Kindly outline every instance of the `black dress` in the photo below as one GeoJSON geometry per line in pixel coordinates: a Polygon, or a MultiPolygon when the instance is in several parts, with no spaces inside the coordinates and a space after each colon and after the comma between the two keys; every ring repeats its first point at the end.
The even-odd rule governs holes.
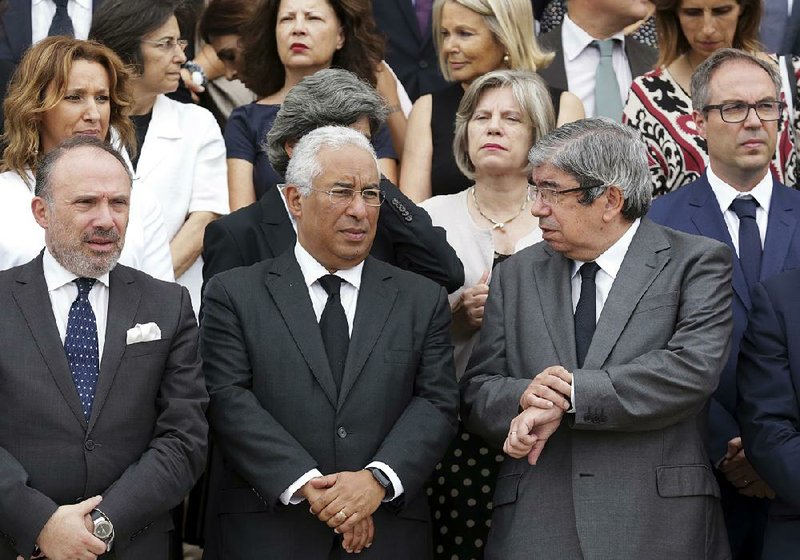
{"type": "MultiPolygon", "coordinates": [[[[457,193],[470,186],[473,182],[462,174],[456,164],[453,153],[453,147],[455,120],[458,107],[464,94],[464,90],[460,83],[455,83],[432,94],[431,129],[432,149],[431,182],[432,196],[457,193]]],[[[558,114],[562,90],[548,86],[556,117],[558,114]]]]}

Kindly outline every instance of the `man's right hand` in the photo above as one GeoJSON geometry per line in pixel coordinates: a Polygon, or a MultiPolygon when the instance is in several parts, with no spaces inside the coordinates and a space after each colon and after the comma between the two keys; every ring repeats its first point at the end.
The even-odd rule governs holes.
{"type": "Polygon", "coordinates": [[[37,544],[45,557],[51,560],[94,560],[100,555],[106,552],[106,544],[92,534],[88,528],[86,519],[101,501],[102,496],[96,496],[73,505],[60,506],[45,524],[38,537],[37,544]]]}
{"type": "MultiPolygon", "coordinates": [[[[374,538],[374,524],[371,515],[359,520],[351,530],[342,533],[343,537],[342,547],[349,553],[355,552],[360,553],[363,549],[371,546],[374,538]]],[[[300,489],[300,493],[305,497],[309,504],[314,504],[318,498],[322,497],[325,492],[332,485],[317,488],[309,481],[300,489]]],[[[317,480],[319,486],[320,477],[311,480],[317,480]]],[[[313,511],[309,512],[316,517],[313,511]]]]}
{"type": "Polygon", "coordinates": [[[529,464],[535,465],[549,437],[556,431],[564,415],[564,410],[554,406],[548,409],[533,407],[526,409],[511,421],[509,432],[503,447],[504,452],[510,456],[518,459],[527,455],[529,464]]]}

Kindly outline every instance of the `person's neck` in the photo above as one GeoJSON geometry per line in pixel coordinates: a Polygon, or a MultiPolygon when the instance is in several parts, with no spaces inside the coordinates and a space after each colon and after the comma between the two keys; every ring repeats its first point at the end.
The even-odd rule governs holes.
{"type": "Polygon", "coordinates": [[[497,176],[476,174],[474,187],[476,196],[482,209],[492,213],[505,214],[512,213],[518,209],[527,196],[527,190],[528,184],[526,175],[509,175],[505,174],[497,176]]]}
{"type": "Polygon", "coordinates": [[[133,102],[131,110],[131,116],[138,116],[147,114],[151,112],[155,103],[158,94],[144,91],[138,80],[134,80],[132,89],[133,97],[133,102]]]}
{"type": "Polygon", "coordinates": [[[764,168],[757,170],[733,169],[717,169],[713,161],[709,164],[713,172],[717,177],[736,190],[744,193],[749,192],[755,188],[764,178],[769,172],[769,167],[764,168]]]}
{"type": "Polygon", "coordinates": [[[589,35],[595,39],[602,40],[607,39],[620,32],[625,28],[620,26],[620,22],[614,20],[614,18],[604,17],[591,8],[586,9],[572,5],[573,0],[568,5],[568,13],[569,17],[575,24],[589,35]]]}
{"type": "Polygon", "coordinates": [[[691,50],[682,55],[689,70],[690,75],[694,73],[695,69],[708,58],[691,50]]]}

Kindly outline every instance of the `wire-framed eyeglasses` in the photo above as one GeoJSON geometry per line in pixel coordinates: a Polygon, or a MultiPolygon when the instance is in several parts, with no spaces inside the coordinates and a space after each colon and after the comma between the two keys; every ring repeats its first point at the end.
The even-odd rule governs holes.
{"type": "Polygon", "coordinates": [[[572,188],[561,190],[556,188],[542,187],[532,184],[528,184],[528,197],[530,201],[535,202],[537,197],[541,197],[542,202],[548,205],[556,205],[560,203],[562,195],[577,192],[583,192],[594,189],[601,188],[607,188],[612,185],[600,183],[599,184],[572,188]]]}
{"type": "Polygon", "coordinates": [[[320,189],[309,187],[314,191],[327,194],[332,205],[343,205],[350,204],[358,192],[366,206],[380,206],[385,199],[384,193],[378,188],[366,188],[361,190],[345,187],[333,187],[329,189],[320,189]]]}

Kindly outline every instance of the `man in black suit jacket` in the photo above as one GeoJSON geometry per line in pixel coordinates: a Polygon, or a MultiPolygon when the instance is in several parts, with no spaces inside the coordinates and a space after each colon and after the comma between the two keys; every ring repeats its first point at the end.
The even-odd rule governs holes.
{"type": "Polygon", "coordinates": [[[201,375],[196,323],[187,290],[116,263],[127,225],[131,178],[125,162],[117,152],[97,139],[77,136],[46,155],[39,167],[33,209],[37,221],[45,230],[46,249],[30,263],[0,272],[0,312],[4,323],[0,335],[0,497],[0,560],[7,560],[41,554],[53,560],[64,558],[93,558],[111,549],[107,556],[122,560],[167,559],[172,525],[169,509],[179,503],[203,470],[208,427],[203,412],[208,398],[201,375]],[[85,358],[73,341],[84,337],[85,358]],[[81,317],[86,330],[75,327],[81,317]]]}
{"type": "MultiPolygon", "coordinates": [[[[268,151],[271,164],[278,173],[285,174],[293,144],[308,132],[324,125],[351,126],[366,134],[375,133],[386,115],[379,93],[346,70],[327,69],[305,78],[288,93],[268,136],[268,151]]],[[[380,185],[387,201],[381,205],[377,233],[370,253],[376,258],[430,278],[451,292],[462,286],[464,281],[463,266],[452,248],[447,242],[444,230],[433,226],[428,214],[416,205],[388,180],[382,179],[380,185]]],[[[219,219],[206,226],[203,247],[203,276],[205,284],[217,273],[239,266],[246,266],[281,254],[294,243],[296,236],[293,223],[280,190],[272,188],[258,201],[219,219]]]]}
{"type": "Polygon", "coordinates": [[[299,140],[287,172],[286,203],[297,223],[298,243],[279,257],[216,275],[206,288],[200,346],[210,395],[209,420],[223,460],[220,468],[212,471],[211,489],[217,508],[207,531],[206,558],[233,560],[252,557],[253,550],[268,551],[272,558],[329,559],[351,551],[380,560],[431,558],[430,524],[423,485],[455,434],[458,398],[449,332],[450,314],[445,291],[429,280],[368,257],[383,196],[378,187],[379,172],[373,149],[361,134],[344,127],[322,127],[299,140]],[[330,322],[337,312],[341,322],[331,335],[330,322]],[[326,281],[336,280],[337,290],[325,288],[326,281]]]}

